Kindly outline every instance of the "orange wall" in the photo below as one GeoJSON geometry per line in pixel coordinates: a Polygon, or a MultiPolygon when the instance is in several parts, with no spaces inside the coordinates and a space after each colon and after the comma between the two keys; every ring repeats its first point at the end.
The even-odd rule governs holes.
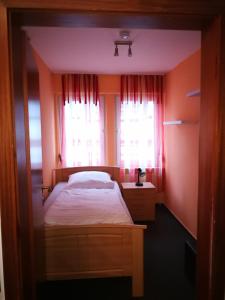
{"type": "Polygon", "coordinates": [[[42,137],[42,148],[43,170],[43,185],[52,185],[52,171],[55,167],[55,156],[56,158],[55,149],[55,129],[54,106],[54,97],[52,81],[52,75],[47,66],[38,55],[38,54],[34,52],[36,61],[38,68],[39,72],[40,90],[41,113],[42,137]]]}
{"type": "Polygon", "coordinates": [[[165,131],[165,149],[166,171],[166,205],[189,231],[195,238],[197,235],[197,210],[198,188],[198,161],[199,139],[199,129],[200,97],[187,97],[186,93],[200,88],[200,50],[192,55],[180,64],[173,70],[166,75],[166,88],[165,111],[165,120],[186,120],[188,123],[184,125],[168,125],[164,127],[165,131]]]}
{"type": "Polygon", "coordinates": [[[106,164],[110,166],[115,166],[117,162],[116,147],[116,120],[116,95],[119,95],[120,89],[120,75],[99,75],[99,90],[101,95],[104,96],[105,102],[105,148],[106,164]]]}

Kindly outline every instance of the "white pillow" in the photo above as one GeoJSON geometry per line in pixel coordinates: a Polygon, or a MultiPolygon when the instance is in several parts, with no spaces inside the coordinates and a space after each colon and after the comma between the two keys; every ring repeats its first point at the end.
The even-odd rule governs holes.
{"type": "Polygon", "coordinates": [[[114,187],[114,183],[111,179],[109,174],[104,172],[96,171],[81,171],[83,172],[78,172],[73,174],[69,176],[69,178],[67,186],[69,188],[76,188],[95,189],[113,189],[114,187]]]}

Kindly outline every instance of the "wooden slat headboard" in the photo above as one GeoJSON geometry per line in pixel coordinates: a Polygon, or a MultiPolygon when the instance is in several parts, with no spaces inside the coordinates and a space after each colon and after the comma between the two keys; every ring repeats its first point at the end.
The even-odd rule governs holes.
{"type": "Polygon", "coordinates": [[[54,169],[53,172],[53,183],[54,185],[58,183],[58,182],[67,181],[68,181],[69,175],[82,171],[99,171],[106,172],[110,174],[112,179],[118,181],[116,182],[120,183],[120,169],[119,167],[103,166],[88,166],[86,167],[78,167],[62,168],[54,169]]]}

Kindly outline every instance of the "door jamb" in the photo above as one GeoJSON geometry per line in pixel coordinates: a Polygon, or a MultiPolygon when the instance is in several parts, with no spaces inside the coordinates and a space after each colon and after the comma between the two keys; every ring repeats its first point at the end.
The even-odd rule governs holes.
{"type": "MultiPolygon", "coordinates": [[[[4,162],[3,168],[7,174],[5,182],[7,188],[2,190],[3,194],[3,198],[1,200],[1,204],[7,213],[11,208],[15,213],[17,209],[16,202],[16,182],[17,182],[15,173],[16,159],[14,153],[15,149],[14,132],[14,126],[12,117],[13,113],[12,96],[10,90],[10,72],[9,61],[6,37],[7,31],[7,27],[4,27],[0,33],[4,35],[4,56],[7,62],[3,62],[3,69],[6,75],[7,81],[4,79],[3,83],[0,87],[0,95],[4,95],[7,99],[6,124],[4,127],[9,133],[9,137],[10,141],[6,141],[6,146],[10,150],[9,153],[4,152],[2,155],[5,162],[6,156],[10,164],[4,162]],[[12,187],[13,185],[13,191],[7,185],[7,180],[11,180],[13,180],[12,187]],[[6,203],[6,197],[9,202],[10,203],[6,203]]],[[[16,213],[13,216],[13,227],[9,226],[6,214],[2,217],[3,233],[3,251],[5,267],[4,268],[6,279],[5,285],[7,294],[8,290],[7,277],[6,273],[12,271],[12,266],[8,267],[9,258],[7,255],[8,245],[17,244],[18,234],[18,226],[16,213]],[[13,241],[8,238],[10,234],[4,235],[4,230],[6,230],[13,233],[13,241]]],[[[225,120],[224,103],[222,106],[222,96],[224,99],[224,93],[222,93],[222,77],[224,80],[224,71],[221,66],[219,70],[222,75],[216,92],[219,92],[220,101],[220,105],[222,109],[219,116],[220,120],[220,141],[221,143],[225,120]]],[[[224,190],[218,178],[212,180],[217,180],[214,184],[214,188],[216,188],[220,191],[219,194],[212,195],[213,197],[217,195],[221,201],[224,194],[224,190]]],[[[0,7],[0,23],[2,18],[6,19],[6,10],[2,9],[2,4],[0,7]]],[[[224,162],[217,172],[216,177],[220,173],[223,179],[225,166],[224,162]]],[[[13,276],[20,278],[19,271],[19,263],[17,260],[16,265],[17,273],[13,276]]],[[[223,45],[223,51],[224,49],[224,44],[225,36],[223,31],[221,38],[223,40],[218,43],[221,48],[221,42],[223,45]]],[[[217,156],[224,160],[222,156],[224,153],[221,148],[223,146],[220,142],[220,152],[217,156]]],[[[211,211],[211,219],[209,221],[215,217],[215,211],[211,211]]],[[[212,298],[208,293],[208,299],[214,299],[221,300],[218,298],[212,298]]],[[[210,242],[215,242],[212,235],[210,238],[210,242]]],[[[1,172],[1,179],[6,175],[1,172]]],[[[222,230],[216,227],[215,230],[222,230]]],[[[16,253],[19,253],[19,249],[17,249],[16,253]]],[[[0,36],[0,41],[2,40],[2,36],[0,36]]],[[[225,61],[223,57],[221,61],[225,61]]],[[[207,287],[210,291],[210,286],[207,287]]],[[[223,29],[224,27],[224,20],[223,23],[223,29]]],[[[210,285],[211,282],[207,283],[210,285]]],[[[0,125],[2,125],[1,120],[0,125]]],[[[2,79],[1,74],[0,77],[2,79]]],[[[211,280],[213,280],[213,276],[211,280]]]]}

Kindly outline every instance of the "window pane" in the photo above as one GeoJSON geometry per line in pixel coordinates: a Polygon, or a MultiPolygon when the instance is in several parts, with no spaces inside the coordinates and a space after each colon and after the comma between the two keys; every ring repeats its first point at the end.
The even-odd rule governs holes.
{"type": "Polygon", "coordinates": [[[154,105],[152,101],[143,101],[143,103],[137,102],[129,101],[121,104],[120,121],[120,161],[121,167],[127,168],[138,167],[144,168],[149,167],[154,167],[155,163],[155,157],[154,134],[154,105]]]}
{"type": "Polygon", "coordinates": [[[102,142],[100,110],[99,104],[97,105],[90,103],[82,103],[71,101],[70,103],[66,103],[64,109],[65,142],[65,150],[66,166],[99,165],[103,163],[103,159],[104,155],[102,147],[102,142]]]}

